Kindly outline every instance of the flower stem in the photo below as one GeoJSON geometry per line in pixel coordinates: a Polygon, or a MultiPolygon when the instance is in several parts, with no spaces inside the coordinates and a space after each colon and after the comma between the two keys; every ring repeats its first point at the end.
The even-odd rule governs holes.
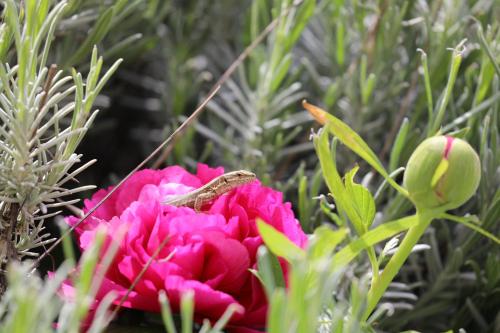
{"type": "Polygon", "coordinates": [[[370,263],[371,263],[372,270],[372,274],[371,283],[374,284],[379,278],[379,263],[378,263],[375,251],[373,247],[369,247],[367,251],[370,263]]]}
{"type": "Polygon", "coordinates": [[[391,258],[381,274],[373,282],[368,293],[367,308],[363,319],[366,320],[376,306],[390,284],[410,254],[412,249],[421,237],[432,220],[436,216],[434,211],[423,211],[419,212],[417,209],[416,217],[419,221],[417,225],[409,229],[405,237],[401,243],[396,253],[391,258]]]}

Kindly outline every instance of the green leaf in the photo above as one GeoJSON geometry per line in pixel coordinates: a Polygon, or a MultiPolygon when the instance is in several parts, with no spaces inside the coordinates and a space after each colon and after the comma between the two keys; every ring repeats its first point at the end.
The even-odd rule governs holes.
{"type": "Polygon", "coordinates": [[[261,246],[258,250],[257,255],[258,275],[262,283],[266,292],[267,297],[270,298],[274,290],[278,287],[285,288],[285,282],[282,269],[279,262],[277,257],[272,253],[264,246],[261,246]]]}
{"type": "Polygon", "coordinates": [[[327,255],[332,253],[337,246],[344,240],[347,235],[349,230],[345,227],[337,230],[333,230],[327,225],[323,225],[315,229],[313,236],[310,241],[309,250],[311,254],[310,257],[313,259],[321,258],[327,255]]]}
{"type": "Polygon", "coordinates": [[[460,50],[463,46],[464,41],[462,41],[456,48],[453,52],[451,65],[448,78],[447,84],[445,88],[439,101],[439,105],[436,112],[433,115],[432,121],[429,121],[429,126],[427,136],[428,137],[435,135],[440,127],[444,117],[446,108],[449,101],[451,97],[456,78],[463,56],[461,50],[460,50]]]}
{"type": "Polygon", "coordinates": [[[94,278],[95,268],[100,257],[99,254],[100,250],[105,238],[105,235],[103,231],[99,230],[96,234],[94,242],[92,247],[83,252],[82,259],[81,257],[80,264],[79,277],[75,286],[79,296],[84,298],[88,293],[91,287],[94,278]]]}
{"type": "Polygon", "coordinates": [[[376,75],[372,73],[371,72],[363,85],[362,90],[362,102],[364,105],[368,104],[369,99],[372,94],[373,90],[375,86],[376,79],[376,75]]]}
{"type": "Polygon", "coordinates": [[[410,228],[418,224],[418,218],[414,215],[385,223],[367,232],[357,239],[352,241],[341,250],[334,255],[332,262],[332,266],[337,269],[346,265],[358,255],[361,251],[378,243],[410,228]]]}
{"type": "Polygon", "coordinates": [[[5,57],[10,48],[12,44],[13,36],[12,29],[8,26],[4,24],[0,25],[0,60],[3,64],[6,60],[5,57]]]}
{"type": "Polygon", "coordinates": [[[175,327],[174,321],[171,309],[168,298],[167,297],[165,291],[161,290],[159,296],[159,300],[161,307],[161,316],[167,333],[177,333],[177,331],[175,327]]]}
{"type": "MultiPolygon", "coordinates": [[[[388,174],[383,167],[382,164],[375,154],[356,132],[355,132],[348,126],[339,119],[328,114],[327,117],[329,121],[325,126],[332,134],[339,138],[340,141],[366,161],[368,163],[383,176],[387,179],[389,183],[394,183],[394,181],[388,177],[388,174]]],[[[398,188],[399,185],[395,184],[398,188]]]]}
{"type": "MultiPolygon", "coordinates": [[[[72,240],[70,237],[63,237],[62,240],[63,250],[64,256],[68,263],[72,266],[74,266],[76,262],[76,257],[74,251],[72,240]]],[[[58,226],[60,230],[60,234],[62,235],[68,229],[68,225],[65,223],[58,223],[58,226]]]]}
{"type": "Polygon", "coordinates": [[[14,38],[16,50],[19,52],[22,48],[21,43],[21,31],[19,19],[19,14],[15,3],[13,0],[9,0],[5,2],[5,6],[3,15],[3,19],[5,23],[6,23],[14,38]]]}
{"type": "Polygon", "coordinates": [[[393,146],[391,150],[389,166],[389,171],[392,172],[396,170],[401,161],[401,153],[405,145],[409,130],[409,122],[408,118],[404,118],[394,142],[393,146]]]}
{"type": "Polygon", "coordinates": [[[272,93],[276,92],[285,77],[288,73],[293,60],[291,54],[286,54],[281,60],[276,69],[272,79],[271,86],[270,88],[272,93]]]}
{"type": "Polygon", "coordinates": [[[114,14],[114,6],[104,11],[99,17],[91,31],[90,31],[88,36],[83,42],[76,52],[73,55],[66,63],[66,66],[69,66],[80,63],[90,52],[93,46],[101,41],[108,32],[111,25],[114,14]]]}
{"type": "Polygon", "coordinates": [[[490,60],[492,65],[493,65],[496,72],[499,77],[500,77],[500,67],[497,62],[497,59],[491,49],[485,37],[480,23],[479,22],[477,26],[478,28],[477,32],[479,39],[480,43],[490,60]]]}
{"type": "Polygon", "coordinates": [[[37,34],[40,28],[43,24],[47,17],[48,11],[49,13],[50,1],[48,0],[40,0],[42,1],[38,1],[37,8],[37,16],[36,14],[37,21],[37,28],[36,32],[37,34]]]}
{"type": "Polygon", "coordinates": [[[386,179],[388,183],[405,196],[408,197],[407,191],[390,178],[379,159],[360,136],[346,124],[334,116],[319,108],[304,101],[303,105],[316,119],[316,120],[325,125],[325,128],[338,138],[338,139],[350,149],[361,157],[386,179]]]}
{"type": "Polygon", "coordinates": [[[345,184],[347,192],[351,199],[352,205],[364,226],[367,231],[373,221],[376,211],[375,203],[372,195],[369,190],[361,185],[354,182],[354,177],[359,167],[355,167],[349,172],[345,176],[345,184]]]}
{"type": "Polygon", "coordinates": [[[301,225],[304,230],[308,225],[306,219],[310,219],[309,205],[312,199],[308,197],[307,188],[307,176],[302,176],[299,181],[298,192],[298,209],[300,218],[299,220],[301,225]]]}
{"type": "Polygon", "coordinates": [[[303,258],[305,255],[305,251],[296,245],[283,234],[270,225],[266,223],[261,219],[257,219],[257,224],[258,230],[265,244],[272,253],[279,257],[283,258],[289,262],[299,258],[303,258]]]}
{"type": "Polygon", "coordinates": [[[343,182],[337,170],[335,160],[335,152],[331,153],[329,146],[329,136],[327,131],[322,131],[319,136],[314,136],[313,141],[318,156],[325,181],[333,197],[340,213],[345,212],[358,234],[363,234],[366,230],[361,220],[353,207],[352,199],[347,192],[343,182]]]}
{"type": "Polygon", "coordinates": [[[270,311],[268,319],[268,326],[267,328],[269,333],[274,333],[285,332],[286,326],[285,315],[286,317],[287,306],[285,290],[278,289],[274,291],[274,292],[269,302],[269,307],[270,311]]]}
{"type": "Polygon", "coordinates": [[[433,116],[433,101],[431,83],[429,71],[427,58],[427,54],[421,49],[417,49],[418,52],[421,52],[421,57],[422,65],[424,70],[423,72],[425,87],[427,103],[428,115],[428,117],[429,125],[431,121],[433,116]]]}
{"type": "Polygon", "coordinates": [[[181,297],[180,308],[182,323],[182,333],[193,333],[193,324],[194,302],[194,290],[188,290],[183,293],[181,297]]]}
{"type": "Polygon", "coordinates": [[[315,0],[305,0],[298,10],[296,17],[294,19],[294,24],[292,29],[289,33],[286,40],[285,46],[285,50],[290,50],[300,37],[303,30],[308,23],[310,18],[314,13],[315,6],[316,2],[315,0]]]}
{"type": "Polygon", "coordinates": [[[214,325],[210,333],[215,333],[222,332],[223,328],[225,327],[232,317],[234,313],[238,312],[242,312],[241,306],[238,304],[233,303],[229,305],[226,309],[224,313],[217,321],[214,325]]]}
{"type": "Polygon", "coordinates": [[[25,2],[24,0],[25,14],[25,25],[26,29],[25,33],[33,38],[36,34],[36,32],[37,14],[35,14],[37,5],[36,1],[30,0],[26,0],[25,2]]]}
{"type": "Polygon", "coordinates": [[[477,232],[488,238],[498,244],[500,244],[500,239],[486,230],[480,227],[477,223],[477,217],[473,216],[461,217],[448,214],[444,214],[440,217],[451,221],[460,223],[477,232]]]}
{"type": "Polygon", "coordinates": [[[345,34],[344,23],[342,20],[342,16],[341,18],[337,20],[336,25],[336,43],[335,47],[336,53],[336,59],[339,66],[343,66],[345,61],[345,45],[344,38],[345,34]]]}

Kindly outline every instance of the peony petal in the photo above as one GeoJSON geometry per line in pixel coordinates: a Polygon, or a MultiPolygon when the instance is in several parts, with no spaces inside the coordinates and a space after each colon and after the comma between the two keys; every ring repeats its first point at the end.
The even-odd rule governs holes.
{"type": "MultiPolygon", "coordinates": [[[[233,297],[225,293],[213,289],[201,282],[192,280],[186,280],[176,276],[169,276],[165,281],[165,287],[169,299],[174,308],[177,309],[182,293],[191,290],[194,292],[195,306],[195,312],[197,317],[202,318],[219,318],[225,311],[230,304],[239,304],[233,297]]],[[[235,314],[233,318],[237,320],[241,319],[245,308],[241,307],[240,312],[235,314]]]]}
{"type": "MultiPolygon", "coordinates": [[[[96,305],[108,291],[114,291],[122,298],[138,276],[143,275],[125,301],[123,306],[146,311],[159,311],[158,294],[160,290],[166,290],[174,310],[178,310],[181,294],[189,289],[195,291],[195,317],[200,321],[205,318],[216,321],[230,304],[238,304],[242,310],[231,319],[230,332],[252,332],[265,327],[267,302],[263,289],[258,280],[248,270],[256,267],[256,252],[262,241],[256,226],[256,218],[262,218],[284,234],[293,242],[301,247],[305,246],[307,239],[294,215],[290,203],[283,203],[282,193],[261,185],[259,181],[240,186],[233,190],[216,198],[213,203],[205,205],[205,213],[199,213],[188,207],[176,207],[162,204],[170,196],[188,192],[205,184],[224,172],[223,168],[212,168],[200,163],[195,176],[177,165],[160,170],[142,170],[133,175],[89,218],[75,230],[81,248],[87,248],[94,240],[96,227],[106,225],[108,234],[104,249],[126,231],[104,281],[96,297],[96,305]],[[166,239],[168,240],[156,258],[151,259],[166,239]]],[[[98,191],[90,200],[85,201],[84,212],[91,210],[112,188],[98,191]]],[[[79,222],[78,217],[69,217],[65,220],[72,226],[79,222]]],[[[285,275],[287,270],[286,262],[279,260],[285,275]]],[[[64,292],[70,294],[72,289],[66,286],[64,292]]]]}
{"type": "Polygon", "coordinates": [[[203,237],[204,241],[212,246],[212,254],[207,248],[207,255],[209,260],[205,262],[205,277],[213,276],[224,267],[228,271],[224,274],[223,279],[218,286],[218,289],[229,293],[233,293],[240,290],[250,274],[248,270],[250,264],[250,260],[246,248],[238,241],[227,237],[224,233],[218,232],[204,232],[203,237]]]}

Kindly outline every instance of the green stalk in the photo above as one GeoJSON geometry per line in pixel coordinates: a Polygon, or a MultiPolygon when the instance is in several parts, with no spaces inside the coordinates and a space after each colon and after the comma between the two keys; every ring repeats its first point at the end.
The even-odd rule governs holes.
{"type": "Polygon", "coordinates": [[[455,83],[456,78],[462,59],[462,52],[458,50],[462,47],[462,41],[457,47],[453,54],[452,59],[451,67],[449,75],[447,84],[445,89],[444,94],[440,101],[439,107],[432,121],[429,121],[429,126],[427,135],[428,137],[432,136],[436,134],[440,127],[445,114],[445,111],[448,103],[451,96],[453,87],[455,83]]]}
{"type": "Polygon", "coordinates": [[[381,274],[373,282],[368,293],[367,309],[362,320],[366,320],[375,308],[388,287],[393,280],[408,257],[410,255],[411,251],[423,234],[433,219],[436,215],[436,212],[427,210],[421,211],[417,210],[417,214],[415,215],[418,219],[418,224],[410,229],[401,243],[396,253],[391,258],[381,274]]]}
{"type": "Polygon", "coordinates": [[[375,250],[372,246],[367,249],[367,251],[369,259],[372,269],[372,276],[371,281],[373,285],[379,278],[379,266],[375,251],[375,250]]]}

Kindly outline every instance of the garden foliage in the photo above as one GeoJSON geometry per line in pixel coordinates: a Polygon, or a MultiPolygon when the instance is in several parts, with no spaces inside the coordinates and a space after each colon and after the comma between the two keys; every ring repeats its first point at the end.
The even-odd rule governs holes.
{"type": "MultiPolygon", "coordinates": [[[[249,223],[265,244],[256,251],[249,271],[269,301],[267,332],[398,332],[409,330],[424,332],[500,332],[499,264],[500,176],[500,7],[497,0],[426,1],[262,0],[245,1],[79,0],[6,0],[3,5],[0,33],[0,287],[0,332],[78,332],[83,326],[91,332],[222,331],[239,309],[230,306],[220,319],[198,312],[196,294],[188,292],[170,300],[159,290],[151,300],[160,314],[141,313],[132,324],[116,307],[118,294],[101,297],[98,309],[94,303],[107,269],[113,272],[113,255],[124,250],[95,228],[95,242],[86,243],[80,260],[76,260],[69,237],[64,238],[64,262],[46,278],[40,278],[33,262],[57,237],[56,216],[75,215],[71,225],[80,223],[79,201],[97,186],[115,184],[140,162],[189,116],[223,71],[232,65],[239,54],[265,31],[264,40],[249,52],[195,122],[169,145],[148,166],[157,169],[177,164],[193,170],[198,162],[254,171],[264,186],[276,187],[291,204],[302,229],[310,235],[307,245],[277,231],[280,221],[264,216],[249,223]],[[455,159],[453,141],[475,161],[461,171],[462,156],[455,159]],[[423,159],[412,157],[430,146],[438,148],[423,159]],[[446,206],[435,189],[450,191],[446,206]],[[110,308],[119,312],[110,326],[110,308]],[[467,188],[453,186],[472,181],[467,188]]],[[[152,262],[145,262],[124,288],[134,289],[152,262]]]]}

